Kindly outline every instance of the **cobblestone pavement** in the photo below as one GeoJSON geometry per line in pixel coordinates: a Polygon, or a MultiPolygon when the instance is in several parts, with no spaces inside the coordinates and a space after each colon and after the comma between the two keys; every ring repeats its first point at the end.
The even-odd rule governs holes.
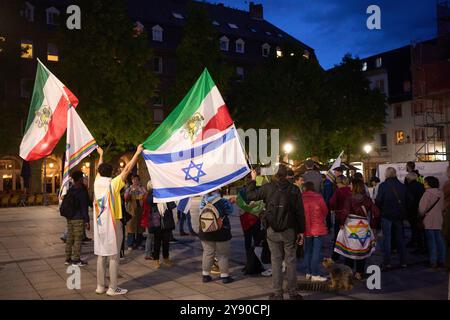
{"type": "MultiPolygon", "coordinates": [[[[232,243],[231,272],[236,281],[226,285],[217,280],[204,285],[201,281],[201,246],[199,240],[190,236],[181,238],[176,231],[174,236],[181,241],[170,245],[171,258],[175,264],[170,268],[164,267],[158,270],[152,269],[151,262],[145,260],[143,251],[127,251],[125,259],[121,261],[120,270],[119,285],[130,290],[127,295],[113,298],[95,294],[96,281],[95,274],[96,259],[93,253],[93,242],[87,242],[82,249],[82,257],[90,263],[82,269],[80,290],[69,290],[66,285],[68,275],[67,268],[64,264],[64,245],[59,238],[65,227],[66,223],[55,206],[44,207],[10,208],[0,209],[0,300],[9,299],[135,299],[155,300],[174,299],[180,300],[238,299],[266,299],[271,290],[271,278],[243,276],[241,271],[245,258],[242,233],[238,217],[232,217],[233,238],[232,243]]],[[[378,299],[447,299],[448,276],[444,270],[433,271],[424,266],[425,256],[409,256],[409,268],[403,269],[398,268],[382,274],[382,290],[367,290],[365,283],[358,283],[351,292],[334,293],[304,292],[306,299],[328,299],[355,300],[378,299]]],[[[198,201],[193,201],[193,228],[197,231],[198,201]]],[[[381,256],[378,251],[370,260],[368,264],[378,264],[381,256]]],[[[299,260],[298,265],[300,282],[304,277],[299,260]]]]}

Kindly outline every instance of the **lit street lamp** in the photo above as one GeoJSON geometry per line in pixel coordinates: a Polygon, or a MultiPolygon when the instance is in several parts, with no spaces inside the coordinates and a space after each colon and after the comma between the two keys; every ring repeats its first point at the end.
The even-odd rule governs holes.
{"type": "Polygon", "coordinates": [[[293,151],[294,147],[292,143],[288,142],[283,145],[283,149],[285,153],[285,162],[288,163],[289,163],[289,154],[293,151]]]}
{"type": "Polygon", "coordinates": [[[370,144],[366,144],[363,148],[366,154],[369,155],[371,152],[373,148],[372,147],[370,144]]]}
{"type": "Polygon", "coordinates": [[[368,160],[367,161],[367,179],[370,179],[370,169],[371,171],[370,164],[370,153],[371,153],[373,149],[372,145],[368,144],[365,144],[363,148],[364,151],[367,155],[368,160]]]}

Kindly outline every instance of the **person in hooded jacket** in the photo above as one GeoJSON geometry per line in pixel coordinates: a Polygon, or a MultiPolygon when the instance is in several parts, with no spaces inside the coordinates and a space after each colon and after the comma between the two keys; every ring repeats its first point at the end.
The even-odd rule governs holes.
{"type": "Polygon", "coordinates": [[[223,198],[219,190],[209,193],[202,198],[200,205],[200,213],[208,203],[213,204],[219,213],[219,215],[222,220],[222,226],[219,230],[212,232],[204,232],[200,226],[198,235],[202,245],[203,249],[202,269],[203,283],[207,283],[213,280],[210,274],[214,263],[214,258],[217,257],[222,283],[227,284],[233,282],[233,279],[229,273],[230,240],[232,239],[231,226],[228,216],[234,212],[233,206],[229,200],[223,198]]]}
{"type": "Polygon", "coordinates": [[[442,231],[444,219],[444,194],[439,188],[439,180],[435,177],[429,176],[424,179],[424,184],[426,190],[419,204],[419,213],[422,218],[428,247],[430,267],[435,268],[444,265],[446,253],[446,247],[442,231]]]}

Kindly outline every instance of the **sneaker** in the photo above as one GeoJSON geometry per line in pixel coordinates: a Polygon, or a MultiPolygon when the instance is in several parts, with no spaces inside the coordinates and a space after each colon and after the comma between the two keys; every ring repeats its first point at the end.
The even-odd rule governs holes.
{"type": "Polygon", "coordinates": [[[289,294],[289,300],[303,300],[303,296],[301,294],[297,293],[292,293],[294,294],[289,294]]]}
{"type": "Polygon", "coordinates": [[[319,276],[311,276],[311,281],[314,282],[323,282],[327,281],[327,278],[319,276]]]}
{"type": "Polygon", "coordinates": [[[72,260],[70,259],[66,259],[64,264],[67,266],[71,265],[72,264],[72,260]]]}
{"type": "Polygon", "coordinates": [[[160,269],[161,265],[159,260],[153,260],[153,268],[158,269],[160,269]]]}
{"type": "Polygon", "coordinates": [[[274,294],[269,295],[269,300],[284,300],[284,298],[282,294],[278,294],[272,293],[274,294]]]}
{"type": "Polygon", "coordinates": [[[310,274],[306,274],[305,278],[307,282],[308,281],[311,281],[312,275],[310,274]]]}
{"type": "Polygon", "coordinates": [[[163,259],[163,264],[167,266],[167,267],[171,267],[173,264],[171,260],[167,258],[168,259],[163,259]]]}
{"type": "Polygon", "coordinates": [[[72,266],[84,267],[85,266],[89,264],[85,261],[80,260],[78,261],[72,261],[72,266]]]}
{"type": "Polygon", "coordinates": [[[234,282],[234,279],[229,276],[227,277],[222,277],[221,280],[222,278],[222,283],[224,284],[228,284],[234,282]]]}
{"type": "Polygon", "coordinates": [[[96,294],[103,294],[107,292],[105,291],[107,291],[105,287],[99,286],[98,285],[95,291],[96,294]]]}
{"type": "Polygon", "coordinates": [[[205,283],[211,282],[213,280],[211,276],[209,275],[204,275],[202,278],[202,282],[205,283]]]}
{"type": "Polygon", "coordinates": [[[266,270],[262,272],[261,271],[261,275],[265,277],[269,277],[272,276],[272,270],[270,269],[268,269],[266,270]]]}
{"type": "Polygon", "coordinates": [[[108,296],[112,296],[123,295],[127,293],[128,291],[127,289],[123,289],[118,287],[114,290],[111,288],[108,289],[106,293],[108,296]]]}

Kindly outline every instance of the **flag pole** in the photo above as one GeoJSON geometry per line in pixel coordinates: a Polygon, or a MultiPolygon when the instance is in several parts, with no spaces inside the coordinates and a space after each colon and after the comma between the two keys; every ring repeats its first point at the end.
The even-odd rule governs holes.
{"type": "Polygon", "coordinates": [[[46,206],[47,206],[47,198],[46,193],[47,184],[46,180],[47,176],[47,169],[46,171],[47,165],[47,157],[45,157],[44,160],[44,176],[43,183],[44,181],[43,200],[43,205],[46,206]]]}

